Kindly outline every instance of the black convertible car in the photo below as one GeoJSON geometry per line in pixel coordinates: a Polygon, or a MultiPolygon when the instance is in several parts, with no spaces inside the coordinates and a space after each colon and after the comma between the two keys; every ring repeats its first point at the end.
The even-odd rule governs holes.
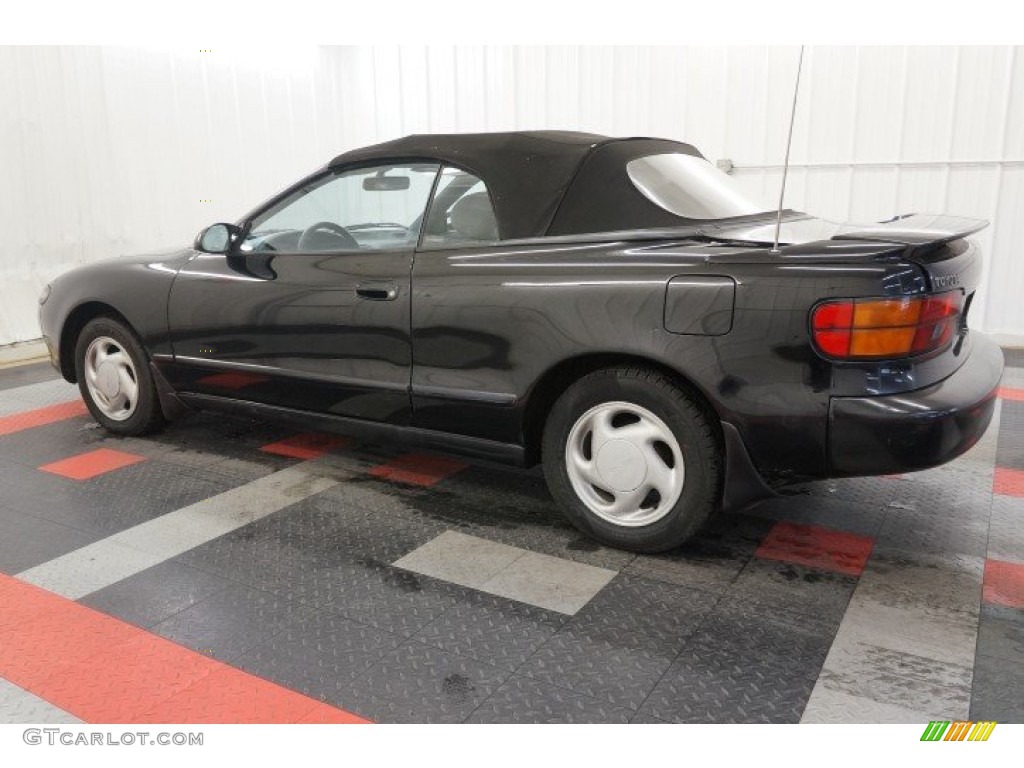
{"type": "Polygon", "coordinates": [[[542,462],[551,491],[573,524],[605,543],[641,551],[670,549],[691,536],[716,508],[740,506],[784,483],[803,479],[900,472],[945,463],[973,445],[989,425],[1003,363],[999,348],[966,329],[982,257],[969,237],[986,223],[953,217],[915,215],[864,227],[840,226],[788,210],[782,216],[780,248],[772,248],[776,214],[754,203],[691,145],[653,138],[614,138],[566,131],[413,136],[343,154],[234,224],[214,224],[182,252],[97,263],[60,276],[41,297],[41,327],[54,364],[68,381],[77,382],[93,416],[112,433],[137,435],[159,427],[183,408],[225,409],[373,439],[399,440],[521,465],[542,462]]]}

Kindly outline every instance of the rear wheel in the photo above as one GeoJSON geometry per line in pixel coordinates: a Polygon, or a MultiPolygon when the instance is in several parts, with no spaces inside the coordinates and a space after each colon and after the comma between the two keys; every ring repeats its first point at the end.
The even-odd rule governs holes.
{"type": "Polygon", "coordinates": [[[99,317],[87,323],[78,337],[75,353],[76,376],[82,396],[91,414],[105,428],[112,433],[129,436],[141,435],[162,427],[165,423],[147,357],[140,343],[126,326],[113,318],[99,317]]]}
{"type": "Polygon", "coordinates": [[[584,532],[609,545],[642,552],[664,551],[680,545],[700,528],[718,503],[721,474],[721,448],[712,419],[693,396],[659,372],[640,368],[612,368],[593,373],[572,384],[555,403],[544,430],[542,453],[548,486],[569,520],[584,532]]]}

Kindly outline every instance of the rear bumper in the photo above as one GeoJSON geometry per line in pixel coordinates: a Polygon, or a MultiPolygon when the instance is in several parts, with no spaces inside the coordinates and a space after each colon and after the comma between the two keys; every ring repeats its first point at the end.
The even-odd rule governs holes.
{"type": "Polygon", "coordinates": [[[1003,354],[997,345],[975,333],[968,359],[953,375],[935,385],[904,394],[873,397],[833,397],[830,403],[828,434],[829,475],[834,476],[869,475],[918,470],[942,464],[955,458],[977,443],[989,425],[995,407],[996,393],[1003,369],[1003,354]]]}

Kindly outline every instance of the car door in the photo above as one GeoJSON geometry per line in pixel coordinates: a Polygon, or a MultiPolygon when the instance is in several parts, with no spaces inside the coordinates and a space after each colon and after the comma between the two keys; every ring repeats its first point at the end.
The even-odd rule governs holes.
{"type": "Polygon", "coordinates": [[[246,223],[239,241],[227,256],[198,252],[179,272],[172,287],[168,310],[174,357],[170,372],[173,385],[180,391],[245,400],[287,408],[402,424],[409,420],[412,353],[410,334],[410,270],[420,224],[439,166],[431,163],[399,163],[327,170],[272,203],[246,223]]]}

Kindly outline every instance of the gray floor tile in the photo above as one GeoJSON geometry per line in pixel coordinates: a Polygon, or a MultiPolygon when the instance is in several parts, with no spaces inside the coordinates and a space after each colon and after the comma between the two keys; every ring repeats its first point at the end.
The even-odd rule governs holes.
{"type": "Polygon", "coordinates": [[[756,657],[719,646],[694,643],[687,646],[665,674],[643,704],[641,711],[670,722],[689,723],[793,723],[798,721],[814,686],[816,671],[801,660],[782,661],[779,657],[756,657]]]}

